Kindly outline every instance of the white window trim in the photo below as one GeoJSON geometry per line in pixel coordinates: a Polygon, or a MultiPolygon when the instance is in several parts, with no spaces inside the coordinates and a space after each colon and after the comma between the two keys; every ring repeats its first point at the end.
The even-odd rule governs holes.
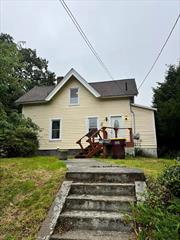
{"type": "Polygon", "coordinates": [[[89,131],[89,118],[97,118],[97,129],[100,129],[100,125],[99,116],[87,116],[86,118],[86,122],[85,126],[86,124],[85,133],[88,133],[89,131]]]}
{"type": "Polygon", "coordinates": [[[62,118],[51,118],[49,121],[49,141],[61,141],[62,139],[62,118]],[[60,121],[60,133],[59,138],[54,139],[53,137],[52,139],[52,122],[55,121],[58,120],[60,121]]]}
{"type": "Polygon", "coordinates": [[[69,105],[72,106],[76,106],[80,105],[80,88],[75,86],[76,87],[70,87],[69,92],[69,105]],[[71,103],[71,89],[78,89],[78,103],[71,103]]]}

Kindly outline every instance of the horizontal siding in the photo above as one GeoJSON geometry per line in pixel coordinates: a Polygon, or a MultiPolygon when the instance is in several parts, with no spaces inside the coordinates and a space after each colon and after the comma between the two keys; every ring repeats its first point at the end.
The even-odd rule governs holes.
{"type": "Polygon", "coordinates": [[[103,123],[104,126],[109,126],[109,122],[105,123],[105,118],[111,115],[120,115],[124,118],[126,115],[128,118],[128,120],[124,120],[124,127],[130,127],[132,126],[130,109],[129,104],[129,99],[125,98],[121,99],[108,99],[104,100],[96,98],[88,91],[75,79],[71,79],[56,95],[53,100],[46,104],[32,105],[25,105],[23,108],[23,113],[26,117],[30,117],[41,129],[40,136],[40,149],[54,149],[58,148],[63,149],[72,149],[79,148],[75,141],[79,140],[86,132],[87,128],[86,124],[88,116],[97,116],[99,119],[99,124],[103,123]],[[50,120],[53,118],[58,118],[62,119],[62,132],[61,134],[62,140],[54,141],[49,141],[49,136],[50,120]],[[79,106],[69,106],[69,88],[73,87],[79,87],[80,102],[79,106]]]}
{"type": "Polygon", "coordinates": [[[132,106],[132,110],[134,111],[135,115],[136,133],[139,133],[140,135],[141,143],[141,147],[148,148],[152,148],[157,147],[156,136],[155,126],[154,119],[154,111],[148,109],[144,109],[139,107],[132,106]]]}

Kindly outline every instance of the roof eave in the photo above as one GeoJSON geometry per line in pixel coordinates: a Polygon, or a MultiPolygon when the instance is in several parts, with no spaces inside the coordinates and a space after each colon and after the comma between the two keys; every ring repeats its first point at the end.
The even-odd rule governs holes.
{"type": "Polygon", "coordinates": [[[157,108],[150,107],[142,105],[131,103],[131,106],[138,107],[136,108],[141,108],[153,111],[157,111],[157,108]]]}
{"type": "Polygon", "coordinates": [[[24,105],[35,104],[39,104],[43,103],[41,104],[46,103],[48,102],[45,100],[41,100],[43,101],[26,101],[22,102],[24,101],[20,102],[15,102],[16,105],[24,105]]]}
{"type": "Polygon", "coordinates": [[[116,96],[118,95],[112,96],[101,96],[100,98],[106,99],[109,98],[107,99],[112,98],[122,98],[133,97],[137,95],[138,94],[130,94],[128,95],[124,95],[116,96]]]}

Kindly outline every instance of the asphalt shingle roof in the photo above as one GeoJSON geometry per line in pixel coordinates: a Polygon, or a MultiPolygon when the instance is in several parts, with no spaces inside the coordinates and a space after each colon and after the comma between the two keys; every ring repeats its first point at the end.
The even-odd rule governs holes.
{"type": "Polygon", "coordinates": [[[137,95],[138,91],[136,86],[135,79],[125,79],[123,80],[117,80],[100,82],[96,82],[88,83],[97,91],[98,91],[102,98],[103,97],[115,97],[132,96],[137,95]]]}
{"type": "Polygon", "coordinates": [[[17,104],[28,103],[41,102],[45,101],[45,99],[52,90],[54,89],[55,85],[51,85],[53,86],[36,86],[22,96],[18,99],[16,101],[17,104]]]}
{"type": "MultiPolygon", "coordinates": [[[[134,96],[138,94],[137,88],[136,86],[135,79],[126,79],[122,80],[118,80],[99,82],[93,82],[89,83],[101,96],[102,98],[109,97],[119,97],[134,96]]],[[[49,94],[56,86],[54,85],[52,86],[37,86],[33,88],[28,92],[21,97],[16,101],[17,104],[36,103],[40,102],[44,102],[46,98],[49,94]]]]}

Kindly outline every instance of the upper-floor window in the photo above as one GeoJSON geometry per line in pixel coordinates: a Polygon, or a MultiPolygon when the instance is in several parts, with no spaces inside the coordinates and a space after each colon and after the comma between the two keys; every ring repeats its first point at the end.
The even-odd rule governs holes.
{"type": "Polygon", "coordinates": [[[51,121],[51,139],[54,140],[59,140],[60,138],[60,126],[61,122],[60,119],[54,119],[52,120],[51,121]]]}
{"type": "Polygon", "coordinates": [[[79,103],[79,89],[77,88],[70,88],[70,105],[78,105],[79,103]]]}

